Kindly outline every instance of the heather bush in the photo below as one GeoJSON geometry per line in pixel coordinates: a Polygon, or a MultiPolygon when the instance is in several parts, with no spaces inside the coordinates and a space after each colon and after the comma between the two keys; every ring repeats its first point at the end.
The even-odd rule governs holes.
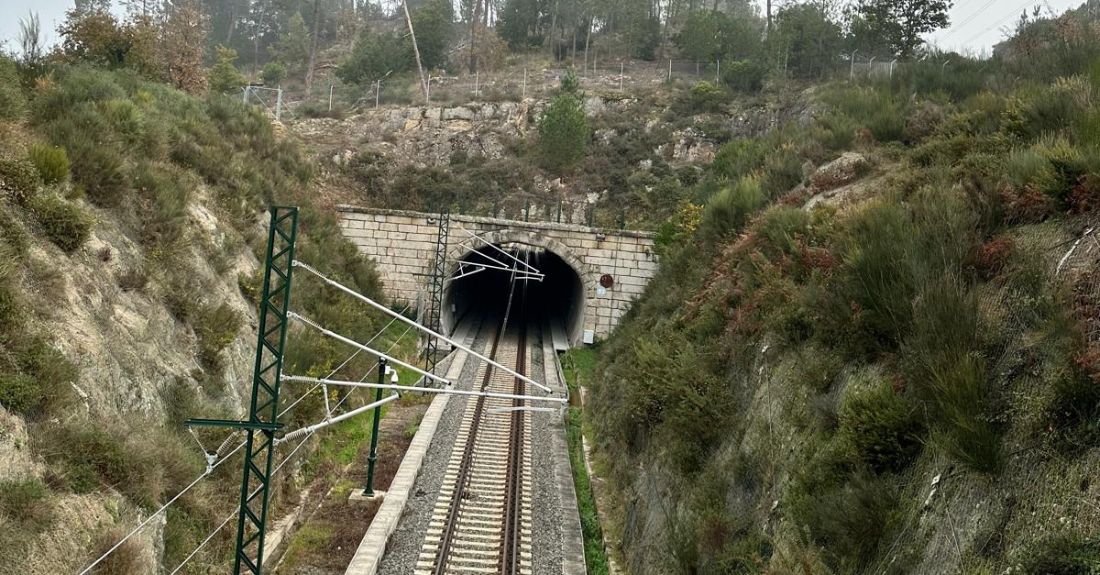
{"type": "Polygon", "coordinates": [[[80,248],[86,241],[90,235],[93,224],[93,218],[86,211],[77,205],[54,194],[44,194],[36,197],[29,203],[29,207],[39,225],[47,237],[64,252],[70,253],[80,248]]]}
{"type": "Polygon", "coordinates": [[[892,384],[877,374],[866,372],[850,383],[839,413],[840,432],[854,447],[859,457],[875,472],[898,471],[907,466],[920,451],[923,430],[917,406],[902,396],[892,384]]]}
{"type": "Polygon", "coordinates": [[[16,203],[24,203],[34,196],[42,183],[38,172],[30,161],[22,158],[15,158],[8,156],[0,156],[0,189],[7,198],[16,203]]]}
{"type": "Polygon", "coordinates": [[[70,162],[64,148],[35,143],[28,151],[28,157],[37,170],[43,182],[48,185],[61,183],[68,179],[70,168],[70,162]]]}

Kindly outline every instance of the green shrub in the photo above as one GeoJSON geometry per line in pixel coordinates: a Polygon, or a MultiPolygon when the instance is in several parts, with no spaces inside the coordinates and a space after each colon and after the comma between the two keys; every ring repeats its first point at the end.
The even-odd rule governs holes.
{"type": "Polygon", "coordinates": [[[40,175],[43,182],[47,185],[51,185],[63,182],[69,177],[70,163],[64,148],[40,144],[36,144],[31,146],[28,152],[29,159],[34,165],[40,175]]]}
{"type": "Polygon", "coordinates": [[[47,237],[64,252],[71,253],[83,245],[90,235],[93,224],[93,220],[90,214],[80,207],[53,194],[36,196],[30,203],[31,212],[47,237]]]}
{"type": "Polygon", "coordinates": [[[761,188],[759,179],[754,177],[745,177],[726,187],[709,200],[705,208],[700,229],[708,237],[714,240],[722,239],[742,228],[753,214],[765,203],[766,197],[761,188]]]}
{"type": "Polygon", "coordinates": [[[21,334],[9,340],[0,353],[0,358],[9,366],[10,372],[0,373],[0,404],[31,419],[37,419],[56,412],[67,403],[73,392],[71,386],[79,374],[78,369],[42,337],[28,334],[21,334]]]}
{"type": "Polygon", "coordinates": [[[1009,101],[1007,127],[1009,131],[1026,139],[1033,139],[1046,134],[1057,134],[1072,126],[1075,120],[1088,112],[1088,108],[1091,98],[1089,85],[1082,77],[1060,79],[1050,86],[1026,90],[1018,97],[1009,101]]]}
{"type": "Polygon", "coordinates": [[[911,336],[905,340],[903,362],[918,394],[929,401],[933,409],[933,440],[949,454],[974,470],[990,473],[997,471],[1000,464],[1000,435],[989,416],[991,402],[988,393],[986,361],[981,357],[980,324],[976,294],[955,277],[945,276],[931,281],[923,286],[913,306],[913,328],[911,336]]]}
{"type": "Polygon", "coordinates": [[[1018,552],[1014,558],[1018,572],[1030,575],[1090,575],[1100,570],[1100,541],[1075,532],[1060,532],[1040,536],[1018,552]]]}
{"type": "Polygon", "coordinates": [[[43,453],[54,474],[54,484],[77,493],[89,493],[102,489],[116,489],[135,504],[148,508],[157,505],[167,493],[174,493],[193,480],[202,468],[198,455],[187,448],[180,438],[169,434],[131,434],[104,426],[75,421],[57,425],[41,426],[35,430],[35,441],[52,447],[38,452],[43,453]]]}
{"type": "Polygon", "coordinates": [[[33,164],[25,159],[0,156],[0,188],[8,198],[17,203],[23,203],[34,196],[41,184],[39,175],[33,164]]]}
{"type": "Polygon", "coordinates": [[[853,381],[841,407],[839,415],[841,433],[852,443],[862,460],[877,472],[898,471],[908,466],[920,450],[922,426],[917,408],[898,393],[888,381],[876,375],[868,375],[867,381],[853,381]]]}
{"type": "Polygon", "coordinates": [[[716,113],[721,111],[728,99],[727,94],[719,87],[709,82],[701,81],[695,84],[684,94],[680,97],[676,110],[683,115],[692,115],[702,113],[716,113]]]}
{"type": "Polygon", "coordinates": [[[287,66],[277,61],[271,61],[264,66],[261,73],[261,77],[266,85],[273,86],[278,86],[287,76],[288,71],[287,66]]]}
{"type": "Polygon", "coordinates": [[[761,184],[762,188],[768,195],[773,197],[791,190],[803,181],[802,158],[792,146],[784,145],[776,149],[765,157],[763,176],[761,184]]]}
{"type": "Polygon", "coordinates": [[[173,253],[181,247],[186,237],[186,231],[188,224],[188,208],[191,198],[190,188],[192,184],[181,170],[158,164],[141,164],[135,168],[134,186],[142,215],[141,228],[141,241],[147,247],[157,249],[160,256],[173,253]]]}
{"type": "Polygon", "coordinates": [[[860,125],[865,128],[880,142],[900,141],[905,137],[906,129],[907,112],[904,105],[898,103],[890,92],[866,87],[853,87],[849,88],[838,88],[825,92],[822,96],[822,100],[836,111],[851,117],[860,125]]]}
{"type": "Polygon", "coordinates": [[[811,447],[810,461],[798,471],[789,486],[786,494],[788,514],[796,526],[807,531],[814,542],[821,547],[830,566],[838,572],[857,572],[871,560],[892,523],[898,499],[897,489],[887,477],[876,477],[853,465],[851,455],[839,440],[811,447]]]}
{"type": "Polygon", "coordinates": [[[6,516],[13,519],[17,522],[17,528],[34,532],[40,531],[48,527],[53,519],[53,511],[48,487],[42,482],[35,478],[17,481],[0,481],[0,517],[6,516]]]}
{"type": "Polygon", "coordinates": [[[759,61],[755,60],[741,60],[741,61],[722,62],[722,80],[724,84],[737,91],[748,93],[755,93],[761,90],[768,71],[767,66],[759,61]]]}
{"type": "MultiPolygon", "coordinates": [[[[859,314],[858,319],[878,347],[894,347],[905,332],[911,320],[911,303],[917,292],[919,267],[914,260],[916,249],[915,229],[903,207],[893,203],[878,203],[869,207],[849,221],[847,225],[847,250],[844,256],[845,270],[845,290],[849,298],[858,305],[859,314]]],[[[839,312],[851,314],[851,308],[839,312]]]]}
{"type": "Polygon", "coordinates": [[[0,377],[0,405],[12,412],[26,414],[36,411],[45,398],[43,390],[34,376],[18,373],[2,373],[0,377]]]}
{"type": "Polygon", "coordinates": [[[123,160],[119,152],[108,147],[83,142],[75,145],[66,144],[72,161],[72,172],[75,183],[79,184],[90,200],[97,205],[105,207],[114,207],[122,203],[127,187],[123,160]]]}
{"type": "Polygon", "coordinates": [[[763,166],[767,150],[763,143],[758,140],[745,138],[732,141],[722,146],[716,154],[710,169],[716,175],[724,179],[736,180],[751,175],[763,166]]]}
{"type": "Polygon", "coordinates": [[[835,151],[849,150],[854,144],[857,132],[861,126],[855,119],[843,113],[829,112],[817,116],[816,121],[825,132],[818,138],[828,150],[835,151]]]}
{"type": "Polygon", "coordinates": [[[21,116],[26,109],[26,100],[22,91],[20,78],[15,63],[6,56],[0,55],[0,120],[12,120],[21,116]]]}
{"type": "Polygon", "coordinates": [[[221,366],[220,353],[235,340],[242,323],[242,317],[230,306],[224,302],[219,305],[207,305],[200,309],[194,328],[198,339],[200,360],[207,366],[217,368],[221,366]]]}

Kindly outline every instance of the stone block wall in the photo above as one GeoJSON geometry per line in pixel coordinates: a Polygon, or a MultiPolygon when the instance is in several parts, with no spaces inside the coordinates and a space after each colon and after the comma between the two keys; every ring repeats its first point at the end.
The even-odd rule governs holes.
{"type": "MultiPolygon", "coordinates": [[[[519,243],[540,247],[555,253],[578,272],[584,288],[583,330],[569,334],[573,344],[579,343],[583,331],[590,331],[598,338],[607,337],[656,272],[657,262],[653,249],[653,235],[646,232],[600,229],[577,225],[540,222],[527,222],[452,214],[448,245],[451,259],[457,259],[479,246],[463,230],[471,232],[494,244],[519,243]],[[600,288],[600,279],[604,274],[614,277],[614,285],[608,289],[600,288]]],[[[426,300],[438,228],[433,215],[417,212],[338,206],[341,230],[362,252],[375,260],[388,296],[399,302],[416,304],[426,300]]]]}

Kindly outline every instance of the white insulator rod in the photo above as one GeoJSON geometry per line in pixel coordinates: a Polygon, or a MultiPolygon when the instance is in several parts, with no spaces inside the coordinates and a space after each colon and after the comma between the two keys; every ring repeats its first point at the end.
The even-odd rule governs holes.
{"type": "Polygon", "coordinates": [[[487,392],[468,390],[462,390],[450,388],[435,388],[386,384],[340,380],[321,379],[303,376],[283,375],[280,379],[285,382],[311,383],[317,384],[324,383],[329,385],[338,386],[391,390],[399,392],[415,392],[431,394],[441,394],[502,399],[560,403],[565,404],[565,398],[513,394],[494,392],[487,392]]]}
{"type": "MultiPolygon", "coordinates": [[[[295,260],[293,264],[316,276],[325,283],[373,307],[378,310],[423,332],[440,339],[457,348],[503,371],[537,387],[548,393],[553,393],[552,389],[547,386],[517,372],[475,351],[467,346],[403,316],[391,310],[387,307],[325,276],[307,264],[295,260]]],[[[442,380],[434,376],[429,377],[445,382],[449,385],[450,381],[442,380]]]]}
{"type": "Polygon", "coordinates": [[[326,420],[316,424],[294,430],[276,441],[276,443],[280,443],[294,439],[303,435],[309,434],[317,431],[363,413],[390,402],[399,399],[400,395],[395,393],[378,401],[373,402],[340,415],[326,420]]]}
{"type": "Polygon", "coordinates": [[[288,312],[288,317],[299,321],[313,328],[322,334],[357,348],[368,353],[387,360],[391,363],[404,367],[420,375],[447,385],[451,383],[449,380],[434,375],[415,366],[395,358],[387,354],[364,345],[327,329],[309,319],[294,312],[288,312]]]}

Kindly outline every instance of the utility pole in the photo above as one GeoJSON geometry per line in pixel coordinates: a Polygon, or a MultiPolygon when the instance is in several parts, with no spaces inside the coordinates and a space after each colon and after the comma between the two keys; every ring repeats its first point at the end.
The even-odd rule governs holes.
{"type": "Polygon", "coordinates": [[[248,420],[243,421],[200,419],[187,420],[187,426],[210,426],[247,430],[233,573],[259,575],[263,572],[264,542],[269,503],[276,431],[282,427],[278,415],[283,359],[285,346],[298,219],[298,207],[271,207],[264,277],[259,308],[259,327],[248,420]]]}
{"type": "MultiPolygon", "coordinates": [[[[385,384],[385,375],[392,369],[388,367],[388,361],[386,357],[380,355],[378,366],[378,382],[379,386],[376,390],[375,399],[376,407],[374,408],[371,439],[370,449],[368,457],[368,464],[366,485],[363,493],[364,497],[373,498],[377,495],[373,488],[373,482],[377,457],[377,447],[382,406],[383,390],[381,386],[385,384]]],[[[398,380],[397,372],[393,370],[393,383],[397,384],[398,380]]]]}
{"type": "Polygon", "coordinates": [[[416,39],[414,30],[406,0],[402,0],[401,3],[407,23],[418,69],[422,90],[425,97],[425,101],[426,105],[430,105],[428,91],[428,81],[426,80],[421,58],[416,39]]]}

